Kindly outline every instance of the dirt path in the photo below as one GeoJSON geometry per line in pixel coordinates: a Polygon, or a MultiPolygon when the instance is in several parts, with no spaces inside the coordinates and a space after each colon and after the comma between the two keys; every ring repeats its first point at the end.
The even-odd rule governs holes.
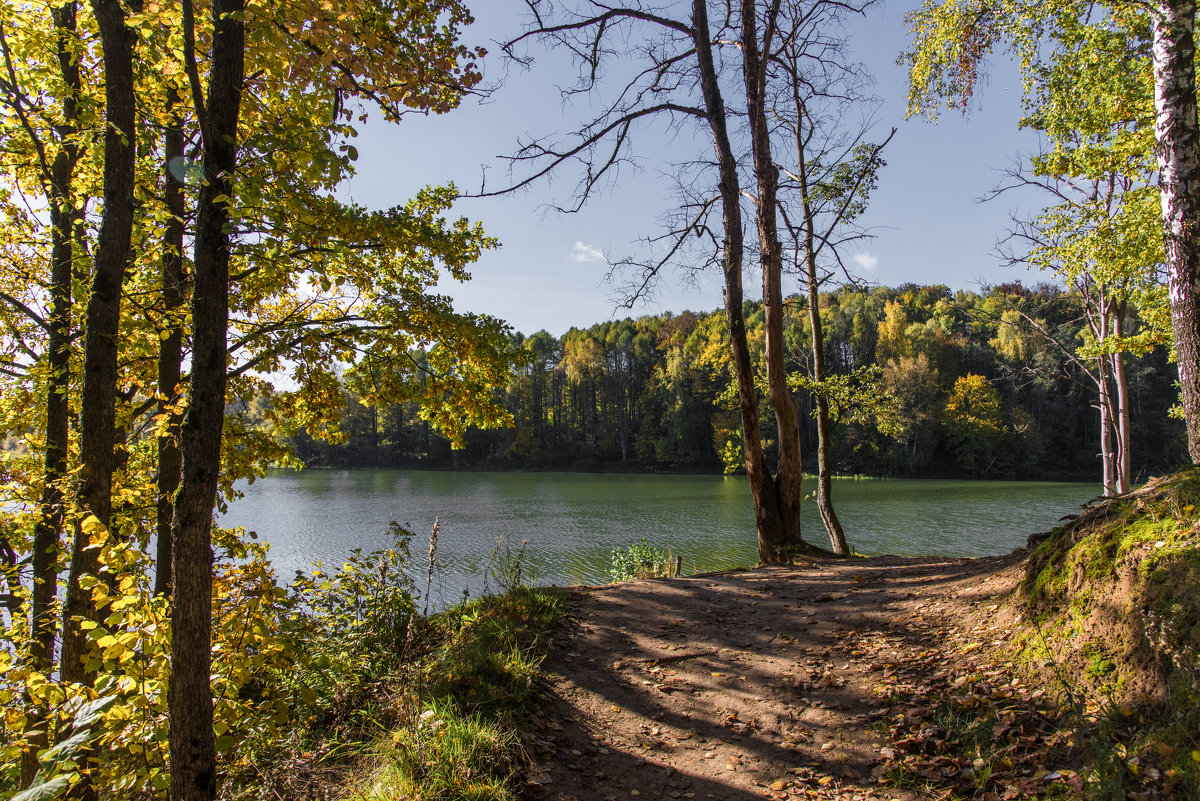
{"type": "Polygon", "coordinates": [[[893,716],[889,694],[898,681],[919,695],[924,680],[950,680],[980,654],[981,645],[1004,640],[1007,626],[992,605],[1020,578],[1014,557],[972,560],[882,558],[741,571],[675,580],[636,581],[587,590],[575,624],[546,666],[549,680],[526,743],[534,762],[523,796],[531,801],[607,801],[637,797],[649,801],[664,799],[917,798],[913,793],[882,786],[876,779],[893,753],[879,732],[893,716]]]}

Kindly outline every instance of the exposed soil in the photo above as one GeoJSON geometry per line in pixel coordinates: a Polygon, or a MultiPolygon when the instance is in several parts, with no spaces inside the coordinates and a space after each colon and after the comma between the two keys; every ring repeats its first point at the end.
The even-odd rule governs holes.
{"type": "Polygon", "coordinates": [[[638,797],[647,801],[662,799],[918,798],[918,788],[902,789],[878,779],[895,757],[895,732],[919,700],[923,685],[954,686],[956,674],[989,672],[1016,695],[1029,697],[1026,687],[1004,681],[1004,668],[992,666],[988,652],[1007,638],[1011,617],[1001,602],[1021,578],[1021,555],[983,559],[894,558],[820,562],[667,580],[643,580],[584,590],[572,626],[545,666],[548,682],[525,742],[533,761],[523,795],[531,801],[608,801],[638,797]],[[897,685],[903,684],[905,704],[894,707],[897,685]]]}

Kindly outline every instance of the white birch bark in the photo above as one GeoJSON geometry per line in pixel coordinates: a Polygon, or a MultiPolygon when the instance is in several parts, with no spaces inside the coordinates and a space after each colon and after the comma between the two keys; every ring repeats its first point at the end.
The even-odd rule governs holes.
{"type": "Polygon", "coordinates": [[[1195,0],[1158,0],[1153,10],[1153,58],[1155,81],[1156,134],[1169,292],[1189,450],[1193,463],[1200,463],[1200,243],[1196,240],[1200,232],[1200,136],[1198,132],[1194,54],[1195,0]]]}

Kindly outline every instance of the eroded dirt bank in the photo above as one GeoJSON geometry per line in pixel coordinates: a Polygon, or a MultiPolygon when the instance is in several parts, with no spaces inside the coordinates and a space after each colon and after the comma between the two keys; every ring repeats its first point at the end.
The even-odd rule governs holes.
{"type": "MultiPolygon", "coordinates": [[[[539,801],[653,799],[917,798],[917,790],[878,782],[879,775],[896,762],[895,728],[909,721],[927,686],[953,686],[958,674],[989,675],[992,685],[1020,700],[1037,694],[985,660],[984,653],[1008,637],[1009,623],[999,602],[1020,580],[1018,555],[977,560],[877,558],[758,569],[671,580],[636,581],[585,590],[574,621],[546,666],[548,682],[525,742],[534,762],[523,797],[539,801]],[[893,725],[892,743],[884,736],[893,725]]],[[[1011,787],[1023,793],[1047,771],[1015,771],[1011,787]]],[[[957,763],[940,769],[958,773],[970,785],[970,768],[957,763]]]]}

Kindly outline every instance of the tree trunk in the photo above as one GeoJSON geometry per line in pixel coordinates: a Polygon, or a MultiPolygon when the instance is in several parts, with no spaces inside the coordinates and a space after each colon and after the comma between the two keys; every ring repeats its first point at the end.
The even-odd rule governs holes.
{"type": "MultiPolygon", "coordinates": [[[[765,109],[766,66],[760,56],[755,0],[741,0],[741,51],[757,192],[756,224],[760,250],[765,321],[765,360],[770,401],[776,418],[779,453],[774,486],[780,518],[779,539],[764,543],[760,541],[760,560],[765,563],[786,562],[805,545],[801,534],[802,472],[798,409],[787,383],[783,335],[782,248],[778,235],[776,202],[778,185],[778,170],[772,158],[769,125],[765,109]]],[[[776,0],[767,14],[767,28],[763,50],[769,53],[779,4],[776,0]]]]}
{"type": "MultiPolygon", "coordinates": [[[[192,296],[193,342],[189,408],[182,429],[183,475],[174,510],[172,637],[169,697],[171,780],[171,801],[210,801],[216,797],[217,783],[213,723],[213,701],[210,681],[212,564],[211,531],[220,463],[227,376],[227,338],[231,215],[245,47],[242,0],[216,0],[212,5],[213,33],[207,104],[197,101],[195,110],[202,131],[205,180],[198,198],[194,253],[194,286],[192,296]]],[[[194,47],[192,3],[184,0],[184,23],[189,51],[194,47]]],[[[194,98],[201,95],[192,49],[191,72],[194,98]]]]}
{"type": "Polygon", "coordinates": [[[1103,496],[1108,497],[1115,495],[1115,465],[1113,437],[1113,425],[1114,421],[1112,411],[1113,403],[1110,380],[1106,356],[1102,355],[1097,360],[1096,382],[1098,389],[1098,406],[1100,422],[1100,455],[1102,462],[1102,480],[1103,496]]]}
{"type": "Polygon", "coordinates": [[[820,387],[826,375],[823,347],[824,343],[819,311],[815,259],[812,255],[811,240],[807,245],[808,254],[806,259],[808,274],[810,321],[814,359],[813,378],[818,387],[815,397],[818,444],[818,483],[816,499],[819,513],[829,535],[832,550],[838,555],[850,555],[843,528],[832,504],[831,426],[828,399],[822,394],[820,387]]]}
{"type": "MultiPolygon", "coordinates": [[[[167,424],[157,442],[158,462],[156,512],[157,555],[154,593],[170,596],[172,561],[172,526],[174,510],[174,494],[179,485],[182,458],[178,440],[180,421],[178,410],[181,377],[183,326],[180,312],[186,297],[187,278],[183,261],[185,200],[183,183],[176,176],[184,151],[181,117],[174,114],[164,136],[164,201],[170,217],[165,226],[161,270],[163,300],[164,336],[160,338],[158,370],[159,415],[169,415],[167,424]]],[[[175,106],[179,100],[172,88],[167,106],[175,106]]]]}
{"type": "MultiPolygon", "coordinates": [[[[125,12],[118,0],[93,0],[92,4],[101,38],[104,64],[105,106],[104,209],[98,239],[93,276],[86,314],[80,450],[81,470],[80,498],[84,513],[94,515],[105,527],[110,524],[113,473],[115,468],[115,405],[122,284],[130,260],[134,210],[135,126],[135,101],[133,75],[133,35],[125,23],[125,12]]],[[[66,681],[90,683],[93,676],[82,665],[86,641],[80,628],[69,623],[75,616],[94,621],[100,616],[89,595],[78,583],[84,574],[96,574],[100,568],[96,549],[86,549],[90,535],[77,525],[65,601],[61,676],[66,681]]]]}
{"type": "Polygon", "coordinates": [[[1168,285],[1182,399],[1186,423],[1189,454],[1194,464],[1200,464],[1200,135],[1197,118],[1194,29],[1196,8],[1195,0],[1158,0],[1152,8],[1157,152],[1164,228],[1168,285]]]}
{"type": "Polygon", "coordinates": [[[813,380],[817,387],[815,396],[817,432],[818,470],[817,507],[830,539],[832,550],[838,555],[850,555],[843,528],[832,503],[832,468],[831,461],[832,435],[828,400],[821,388],[826,376],[823,329],[820,317],[819,298],[814,232],[815,224],[810,197],[807,170],[807,156],[801,124],[806,117],[805,106],[799,95],[799,81],[792,80],[793,100],[797,115],[796,130],[796,143],[804,241],[803,249],[807,283],[813,360],[813,380]]]}
{"type": "MultiPolygon", "coordinates": [[[[82,90],[78,63],[72,56],[76,27],[76,4],[70,1],[52,10],[60,72],[67,91],[63,99],[63,118],[56,131],[60,145],[49,175],[51,236],[49,329],[47,351],[49,371],[46,387],[46,446],[39,520],[34,529],[31,559],[31,625],[29,653],[31,667],[48,676],[53,670],[57,626],[54,612],[58,578],[58,563],[65,515],[63,481],[67,473],[70,417],[69,404],[73,242],[80,215],[75,209],[74,176],[80,149],[74,138],[78,125],[78,97],[82,90]]],[[[21,785],[27,788],[39,768],[35,753],[49,743],[42,721],[46,712],[43,703],[29,703],[33,719],[29,728],[41,734],[30,735],[30,747],[23,753],[21,785]]]]}
{"type": "MultiPolygon", "coordinates": [[[[1116,491],[1121,495],[1130,491],[1132,479],[1130,416],[1128,385],[1124,352],[1118,351],[1110,354],[1112,375],[1115,392],[1115,417],[1114,422],[1115,454],[1115,479],[1116,491]]],[[[1119,339],[1123,335],[1123,321],[1126,310],[1124,303],[1118,305],[1113,324],[1113,335],[1119,339]]]]}
{"type": "Polygon", "coordinates": [[[734,372],[738,392],[747,475],[754,507],[760,557],[766,562],[786,537],[780,513],[775,485],[768,468],[762,445],[757,396],[743,310],[742,266],[744,247],[737,168],[728,134],[725,109],[713,60],[711,38],[705,0],[693,0],[692,29],[707,119],[713,134],[718,167],[723,216],[723,243],[724,305],[734,372]]]}
{"type": "Polygon", "coordinates": [[[816,415],[818,427],[818,483],[816,500],[819,513],[826,528],[833,552],[846,557],[851,554],[843,529],[832,502],[831,437],[828,402],[825,398],[818,395],[816,399],[816,415]]]}
{"type": "Polygon", "coordinates": [[[1124,494],[1130,491],[1132,476],[1132,470],[1130,450],[1131,440],[1128,391],[1124,353],[1118,352],[1110,355],[1112,363],[1111,368],[1115,393],[1113,430],[1114,448],[1114,489],[1119,494],[1124,494]]]}

